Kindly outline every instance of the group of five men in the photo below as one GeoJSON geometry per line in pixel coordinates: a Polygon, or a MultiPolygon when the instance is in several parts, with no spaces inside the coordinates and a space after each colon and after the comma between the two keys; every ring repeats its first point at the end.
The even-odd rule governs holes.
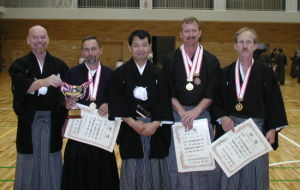
{"type": "Polygon", "coordinates": [[[204,118],[208,119],[211,138],[214,139],[214,130],[211,121],[211,114],[218,119],[224,131],[233,130],[235,125],[252,117],[271,145],[275,143],[276,129],[287,125],[287,121],[280,89],[274,77],[272,70],[252,58],[257,45],[257,36],[254,30],[244,27],[235,34],[234,46],[238,53],[238,59],[230,65],[221,70],[219,61],[215,56],[204,49],[198,42],[202,32],[200,24],[196,18],[188,17],[182,21],[180,33],[183,44],[177,49],[166,56],[161,69],[150,62],[147,57],[151,51],[151,35],[145,30],[135,30],[128,37],[128,45],[132,58],[114,71],[104,65],[100,60],[102,53],[101,43],[96,37],[90,36],[82,40],[81,50],[86,62],[69,69],[63,61],[51,55],[47,50],[49,42],[47,30],[40,26],[31,27],[28,34],[27,42],[31,47],[31,52],[13,63],[9,70],[12,79],[13,107],[18,117],[16,178],[14,189],[54,189],[71,189],[88,190],[92,189],[155,190],[200,190],[269,189],[268,166],[268,153],[250,163],[232,177],[227,178],[218,165],[214,170],[209,171],[178,173],[173,137],[170,126],[175,122],[180,122],[188,129],[192,129],[194,120],[204,118]],[[83,143],[68,139],[65,150],[63,167],[61,155],[62,139],[61,130],[66,114],[66,109],[71,109],[77,102],[86,105],[95,105],[100,115],[109,115],[110,119],[122,119],[121,125],[117,141],[122,159],[122,165],[119,177],[114,153],[83,143]],[[59,89],[62,81],[74,85],[80,85],[87,81],[91,81],[84,98],[79,100],[72,98],[65,99],[59,89]],[[147,116],[142,118],[137,110],[147,116]]]}

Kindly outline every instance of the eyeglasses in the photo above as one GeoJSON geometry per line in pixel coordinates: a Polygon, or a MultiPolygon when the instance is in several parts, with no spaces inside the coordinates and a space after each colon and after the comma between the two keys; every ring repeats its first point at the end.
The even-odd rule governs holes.
{"type": "Polygon", "coordinates": [[[81,50],[85,53],[89,53],[91,50],[91,52],[95,52],[100,48],[94,47],[90,48],[84,48],[81,50]]]}

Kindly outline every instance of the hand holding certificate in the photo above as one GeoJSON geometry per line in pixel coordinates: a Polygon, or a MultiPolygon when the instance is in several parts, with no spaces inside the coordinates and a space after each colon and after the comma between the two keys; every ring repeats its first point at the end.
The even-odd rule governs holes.
{"type": "Polygon", "coordinates": [[[107,117],[103,117],[99,115],[96,109],[92,109],[89,107],[81,104],[77,104],[80,109],[82,118],[69,119],[64,135],[65,137],[81,142],[99,147],[108,151],[112,152],[114,147],[119,130],[121,121],[109,121],[107,117]]]}
{"type": "Polygon", "coordinates": [[[210,134],[209,132],[207,119],[201,119],[193,121],[193,129],[189,130],[185,129],[181,122],[177,122],[172,126],[176,156],[178,172],[183,172],[200,171],[211,170],[215,169],[215,163],[213,158],[209,152],[208,148],[211,143],[210,134]]]}
{"type": "Polygon", "coordinates": [[[233,175],[250,162],[262,155],[272,150],[272,148],[264,136],[258,128],[252,119],[249,119],[235,127],[235,132],[230,131],[225,134],[217,140],[211,144],[210,149],[209,149],[211,153],[220,166],[228,177],[233,175]]]}

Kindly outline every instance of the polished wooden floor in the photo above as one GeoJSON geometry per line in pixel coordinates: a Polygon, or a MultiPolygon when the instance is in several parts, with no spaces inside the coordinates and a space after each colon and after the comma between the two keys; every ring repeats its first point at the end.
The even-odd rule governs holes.
{"type": "MultiPolygon", "coordinates": [[[[280,133],[280,147],[276,152],[274,151],[270,153],[270,178],[271,190],[300,190],[300,138],[297,136],[300,135],[300,84],[296,82],[296,79],[293,79],[287,76],[285,85],[281,87],[289,123],[289,126],[280,133]]],[[[12,96],[10,88],[10,79],[6,71],[5,72],[0,73],[0,190],[9,190],[13,187],[16,162],[16,155],[15,142],[17,119],[12,109],[12,96]]],[[[120,165],[120,158],[117,150],[116,152],[118,160],[118,165],[120,165]]]]}

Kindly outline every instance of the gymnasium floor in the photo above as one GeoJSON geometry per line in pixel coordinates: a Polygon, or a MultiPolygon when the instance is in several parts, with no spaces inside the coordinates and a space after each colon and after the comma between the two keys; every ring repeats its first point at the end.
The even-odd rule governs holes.
{"type": "MultiPolygon", "coordinates": [[[[300,83],[297,83],[296,80],[287,75],[286,80],[286,84],[281,87],[289,123],[289,126],[281,132],[279,137],[280,145],[279,149],[270,153],[270,178],[271,190],[300,190],[300,138],[297,136],[300,135],[300,83]]],[[[14,177],[16,162],[15,163],[16,154],[15,143],[17,119],[12,109],[12,96],[10,88],[10,79],[8,73],[4,71],[5,72],[0,73],[0,190],[9,190],[13,189],[14,177]]],[[[116,152],[118,161],[118,165],[120,165],[120,158],[117,150],[116,152]]]]}

